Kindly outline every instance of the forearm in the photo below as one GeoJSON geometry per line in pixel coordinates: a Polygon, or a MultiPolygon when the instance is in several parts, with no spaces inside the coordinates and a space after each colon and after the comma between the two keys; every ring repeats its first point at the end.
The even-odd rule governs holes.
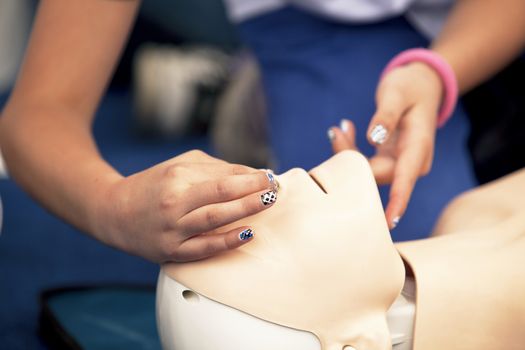
{"type": "Polygon", "coordinates": [[[29,194],[51,211],[82,230],[89,233],[99,240],[106,241],[97,230],[101,205],[106,204],[105,196],[110,185],[122,177],[102,159],[91,136],[90,127],[85,118],[78,118],[69,111],[38,106],[10,104],[4,111],[0,127],[1,148],[6,160],[9,173],[29,194]]]}
{"type": "Polygon", "coordinates": [[[88,1],[53,0],[41,0],[26,54],[16,85],[2,114],[0,130],[0,144],[11,176],[25,189],[48,209],[60,216],[70,223],[104,241],[102,234],[105,225],[98,225],[100,206],[104,203],[104,194],[110,184],[121,176],[100,157],[91,134],[92,120],[127,37],[139,4],[138,0],[120,1],[92,0],[88,1]]]}
{"type": "Polygon", "coordinates": [[[499,71],[522,51],[525,45],[525,1],[521,0],[459,0],[448,19],[443,31],[433,43],[432,48],[449,62],[456,74],[461,92],[465,92],[486,80],[499,71]]]}

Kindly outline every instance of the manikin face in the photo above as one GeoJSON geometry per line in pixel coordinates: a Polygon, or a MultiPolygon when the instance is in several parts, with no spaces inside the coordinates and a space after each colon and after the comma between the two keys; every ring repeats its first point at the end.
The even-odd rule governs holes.
{"type": "MultiPolygon", "coordinates": [[[[346,346],[369,350],[390,349],[390,337],[385,319],[386,312],[399,294],[404,280],[404,270],[402,262],[392,243],[375,183],[367,162],[359,153],[347,151],[333,157],[308,173],[299,169],[293,169],[278,177],[280,185],[277,202],[267,210],[232,224],[231,228],[246,225],[252,227],[256,235],[253,241],[233,251],[201,261],[163,266],[164,273],[201,295],[261,319],[280,325],[313,333],[319,340],[322,350],[341,350],[346,346]]],[[[258,334],[253,334],[255,343],[258,334]]]]}

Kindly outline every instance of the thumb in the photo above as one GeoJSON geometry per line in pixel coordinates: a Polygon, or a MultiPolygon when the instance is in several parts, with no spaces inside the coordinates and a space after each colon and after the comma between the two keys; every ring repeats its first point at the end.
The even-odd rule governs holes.
{"type": "Polygon", "coordinates": [[[375,146],[380,145],[386,142],[389,136],[397,127],[407,108],[406,102],[399,90],[386,85],[379,89],[376,101],[377,107],[376,112],[372,118],[368,130],[368,141],[375,146]]]}
{"type": "Polygon", "coordinates": [[[352,122],[348,120],[344,119],[341,122],[340,127],[331,127],[328,131],[328,137],[331,143],[334,154],[345,150],[353,150],[358,151],[355,141],[355,128],[352,122]]]}

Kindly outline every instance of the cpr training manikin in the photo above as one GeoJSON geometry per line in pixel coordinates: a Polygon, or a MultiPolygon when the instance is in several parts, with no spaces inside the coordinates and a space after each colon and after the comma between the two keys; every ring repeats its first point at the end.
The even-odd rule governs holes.
{"type": "Polygon", "coordinates": [[[162,345],[165,349],[188,350],[291,350],[364,350],[523,349],[525,342],[522,329],[525,324],[525,308],[521,300],[525,287],[525,242],[522,238],[525,229],[520,208],[504,194],[514,195],[513,187],[523,178],[521,189],[525,190],[525,173],[520,173],[464,196],[450,205],[438,224],[435,238],[393,245],[388,229],[376,185],[366,159],[357,152],[345,150],[307,173],[297,168],[279,176],[279,199],[272,208],[235,223],[230,227],[251,226],[257,238],[237,249],[205,260],[181,264],[173,263],[162,265],[157,288],[157,318],[162,345]],[[483,209],[480,203],[482,198],[491,199],[483,209]],[[501,210],[489,210],[496,203],[501,210]],[[480,211],[485,209],[483,218],[477,218],[480,211]],[[503,186],[508,192],[496,190],[503,186]]]}

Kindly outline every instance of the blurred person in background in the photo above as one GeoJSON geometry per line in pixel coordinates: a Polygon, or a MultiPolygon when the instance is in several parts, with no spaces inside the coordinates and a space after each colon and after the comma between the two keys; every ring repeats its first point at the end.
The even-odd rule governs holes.
{"type": "Polygon", "coordinates": [[[30,23],[33,11],[33,3],[29,0],[20,0],[18,1],[9,0],[0,2],[0,94],[6,92],[14,82],[17,71],[21,61],[28,34],[29,34],[30,23]]]}

